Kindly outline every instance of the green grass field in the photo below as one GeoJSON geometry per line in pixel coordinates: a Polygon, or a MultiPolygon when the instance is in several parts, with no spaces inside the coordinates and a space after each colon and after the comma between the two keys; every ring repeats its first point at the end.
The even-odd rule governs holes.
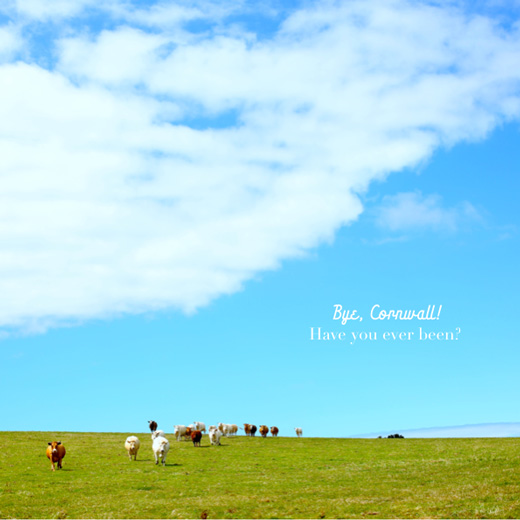
{"type": "Polygon", "coordinates": [[[194,448],[190,442],[175,442],[173,435],[168,435],[171,447],[165,467],[155,466],[149,434],[139,434],[141,446],[137,462],[129,461],[123,446],[128,434],[104,433],[0,432],[0,518],[349,518],[520,518],[520,439],[406,439],[250,438],[242,436],[224,439],[221,447],[209,446],[209,439],[204,435],[202,448],[194,448]],[[45,453],[47,442],[61,439],[67,450],[62,469],[53,473],[45,453]]]}

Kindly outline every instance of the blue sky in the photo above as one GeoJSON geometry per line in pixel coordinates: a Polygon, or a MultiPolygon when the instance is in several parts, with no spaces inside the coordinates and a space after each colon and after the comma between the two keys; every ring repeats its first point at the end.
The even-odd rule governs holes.
{"type": "Polygon", "coordinates": [[[344,436],[474,424],[519,423],[517,311],[519,240],[520,35],[518,4],[397,1],[273,3],[261,8],[241,2],[108,2],[102,8],[87,0],[77,2],[13,0],[0,9],[0,293],[0,358],[4,399],[0,430],[144,431],[150,418],[167,431],[192,421],[268,424],[291,436],[298,425],[310,436],[344,436]],[[421,309],[443,305],[438,321],[373,321],[369,312],[376,303],[383,309],[421,309]],[[310,340],[311,328],[337,333],[373,333],[375,340],[310,340]],[[332,319],[337,303],[362,315],[364,321],[344,325],[332,319]],[[451,341],[417,339],[419,329],[455,335],[451,341]],[[383,332],[414,332],[410,341],[384,341],[383,332]],[[60,413],[48,414],[51,402],[59,402],[60,413]]]}

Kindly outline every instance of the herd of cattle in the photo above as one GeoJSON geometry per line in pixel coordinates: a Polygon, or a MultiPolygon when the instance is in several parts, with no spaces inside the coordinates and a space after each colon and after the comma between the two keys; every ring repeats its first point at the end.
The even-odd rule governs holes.
{"type": "MultiPolygon", "coordinates": [[[[153,421],[149,421],[149,427],[151,432],[152,446],[155,458],[155,463],[165,465],[166,457],[170,447],[168,439],[166,438],[163,430],[158,430],[157,422],[153,421]]],[[[191,439],[194,445],[200,447],[200,443],[202,438],[202,434],[206,432],[206,427],[204,423],[200,422],[195,422],[188,426],[180,425],[176,425],[174,429],[174,435],[178,441],[191,439]]],[[[222,436],[230,437],[237,434],[239,427],[234,424],[228,424],[220,423],[216,426],[210,426],[208,430],[208,435],[211,445],[220,445],[220,440],[222,436]]],[[[58,469],[62,469],[62,460],[66,453],[65,447],[59,442],[49,442],[46,453],[51,463],[52,472],[55,470],[55,463],[57,463],[58,469]]],[[[265,439],[270,431],[273,437],[277,437],[279,432],[278,428],[274,426],[269,429],[266,425],[261,425],[259,428],[255,425],[245,423],[243,429],[246,436],[255,436],[257,430],[265,439]]],[[[125,442],[125,449],[127,450],[130,460],[137,460],[137,454],[140,447],[140,442],[138,438],[132,435],[127,438],[125,442]]],[[[298,437],[302,437],[302,427],[296,427],[295,432],[298,437]]]]}

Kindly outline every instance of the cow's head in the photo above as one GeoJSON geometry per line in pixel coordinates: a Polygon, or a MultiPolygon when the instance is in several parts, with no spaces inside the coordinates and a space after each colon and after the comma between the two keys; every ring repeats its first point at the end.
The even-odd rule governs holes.
{"type": "Polygon", "coordinates": [[[61,445],[61,442],[57,442],[55,441],[53,442],[49,442],[48,445],[51,446],[52,450],[53,453],[57,453],[57,450],[58,452],[57,446],[61,445]]]}

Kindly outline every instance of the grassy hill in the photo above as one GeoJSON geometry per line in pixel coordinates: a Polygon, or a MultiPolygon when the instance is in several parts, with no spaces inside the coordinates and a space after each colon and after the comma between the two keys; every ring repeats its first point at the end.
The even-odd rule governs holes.
{"type": "Polygon", "coordinates": [[[141,448],[137,462],[129,461],[123,446],[127,433],[106,433],[0,432],[0,518],[7,518],[360,518],[520,518],[520,439],[409,439],[249,438],[242,436],[224,439],[221,447],[210,446],[206,435],[203,439],[203,447],[196,448],[189,442],[178,443],[169,435],[171,447],[165,467],[155,466],[149,434],[140,434],[141,448]],[[62,470],[53,473],[45,453],[47,442],[60,439],[67,449],[62,470]]]}

